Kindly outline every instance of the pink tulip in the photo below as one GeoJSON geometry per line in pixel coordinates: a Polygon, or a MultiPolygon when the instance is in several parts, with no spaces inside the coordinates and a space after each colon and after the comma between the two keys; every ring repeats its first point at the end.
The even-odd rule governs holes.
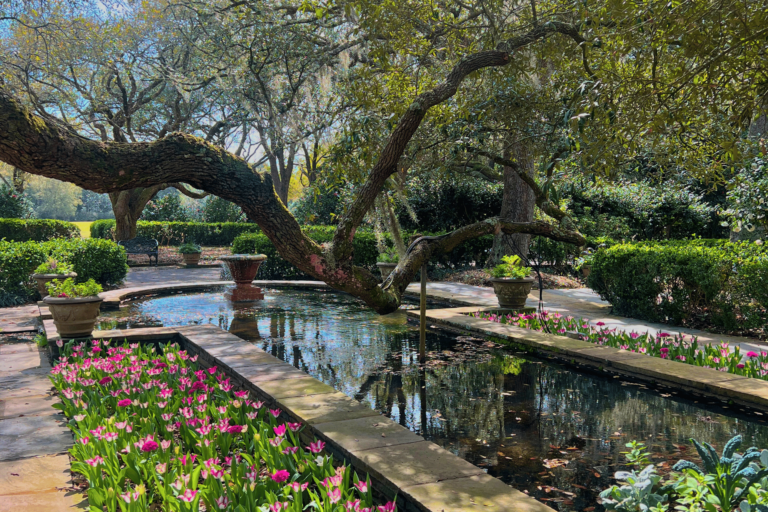
{"type": "Polygon", "coordinates": [[[341,492],[340,488],[337,487],[327,492],[327,494],[332,504],[334,504],[341,500],[341,492]]]}
{"type": "Polygon", "coordinates": [[[178,499],[185,502],[190,503],[193,501],[198,491],[196,490],[187,489],[184,493],[184,494],[178,496],[178,499]]]}
{"type": "Polygon", "coordinates": [[[122,407],[126,407],[131,405],[131,400],[129,399],[124,399],[117,402],[117,406],[122,407]]]}
{"type": "Polygon", "coordinates": [[[271,414],[276,418],[279,417],[280,413],[281,413],[280,409],[270,409],[269,412],[271,414]]]}
{"type": "Polygon", "coordinates": [[[290,478],[290,473],[286,470],[279,470],[269,476],[274,481],[278,483],[280,483],[284,482],[290,478]]]}
{"type": "Polygon", "coordinates": [[[379,505],[378,508],[379,512],[394,512],[396,511],[396,507],[394,502],[389,502],[384,505],[379,505]]]}
{"type": "Polygon", "coordinates": [[[367,482],[361,480],[354,484],[358,491],[362,493],[366,493],[368,489],[367,486],[367,482]]]}
{"type": "Polygon", "coordinates": [[[322,441],[318,441],[314,442],[309,445],[310,452],[314,454],[319,453],[324,449],[325,445],[326,444],[322,441]]]}
{"type": "Polygon", "coordinates": [[[230,502],[230,500],[225,496],[223,496],[216,499],[216,504],[219,510],[225,510],[230,502]]]}
{"type": "Polygon", "coordinates": [[[281,437],[286,434],[286,426],[284,425],[280,425],[278,426],[273,428],[274,434],[281,437]]]}
{"type": "Polygon", "coordinates": [[[287,423],[287,424],[288,427],[291,431],[296,432],[301,429],[301,424],[299,423],[287,423]]]}

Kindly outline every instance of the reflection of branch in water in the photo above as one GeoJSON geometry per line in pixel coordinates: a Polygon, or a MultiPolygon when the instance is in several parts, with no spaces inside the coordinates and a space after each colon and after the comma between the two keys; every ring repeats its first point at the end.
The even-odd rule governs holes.
{"type": "Polygon", "coordinates": [[[378,375],[373,374],[368,376],[366,380],[363,382],[358,391],[354,396],[355,400],[359,401],[363,401],[370,391],[373,386],[379,379],[378,375]]]}

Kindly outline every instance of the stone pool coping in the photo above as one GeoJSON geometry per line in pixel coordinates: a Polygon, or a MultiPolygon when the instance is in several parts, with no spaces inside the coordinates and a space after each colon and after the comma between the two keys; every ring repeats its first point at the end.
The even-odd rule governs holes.
{"type": "MultiPolygon", "coordinates": [[[[214,325],[204,325],[99,331],[97,338],[136,341],[178,341],[184,349],[199,356],[198,362],[204,366],[218,365],[235,384],[247,389],[271,406],[282,409],[284,420],[303,422],[302,439],[307,443],[317,438],[326,442],[326,449],[338,460],[344,460],[361,473],[369,474],[375,491],[390,500],[397,496],[398,509],[402,511],[437,512],[457,512],[483,510],[489,512],[515,511],[526,512],[552,512],[546,505],[490,476],[482,469],[415,434],[386,417],[250,343],[214,325]]],[[[51,318],[42,321],[52,351],[60,337],[51,318]]]]}
{"type": "MultiPolygon", "coordinates": [[[[469,313],[498,311],[498,308],[474,307],[426,310],[427,322],[444,329],[498,338],[532,348],[536,351],[573,363],[577,363],[629,376],[635,378],[701,395],[711,396],[759,410],[768,412],[768,381],[733,374],[649,356],[611,347],[601,346],[585,341],[540,332],[472,317],[469,313]]],[[[409,320],[418,320],[420,312],[410,309],[407,313],[409,320]]]]}

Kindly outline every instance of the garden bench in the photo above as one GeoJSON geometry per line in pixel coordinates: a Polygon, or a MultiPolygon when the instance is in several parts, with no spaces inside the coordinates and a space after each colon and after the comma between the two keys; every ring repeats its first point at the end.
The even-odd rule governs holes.
{"type": "Polygon", "coordinates": [[[129,240],[120,241],[117,243],[125,248],[126,254],[145,254],[149,256],[150,267],[152,258],[154,254],[156,267],[158,263],[159,254],[158,250],[159,246],[158,240],[141,237],[137,237],[129,240]]]}

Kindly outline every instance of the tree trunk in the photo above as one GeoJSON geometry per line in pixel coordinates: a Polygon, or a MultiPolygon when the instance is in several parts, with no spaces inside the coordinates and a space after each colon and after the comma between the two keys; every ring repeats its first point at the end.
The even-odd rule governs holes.
{"type": "MultiPolygon", "coordinates": [[[[500,215],[501,219],[512,222],[532,222],[534,217],[535,195],[533,191],[511,167],[504,167],[504,184],[502,205],[500,215]]],[[[499,264],[503,256],[515,254],[521,257],[523,262],[527,262],[530,239],[530,234],[507,234],[503,232],[495,235],[492,250],[487,262],[487,266],[494,266],[499,264]]],[[[513,145],[513,158],[529,177],[534,175],[534,160],[531,150],[525,142],[518,142],[513,145]]]]}
{"type": "Polygon", "coordinates": [[[165,184],[146,188],[137,188],[116,192],[109,193],[109,196],[115,217],[116,223],[114,236],[116,241],[129,240],[137,236],[137,223],[143,211],[147,204],[166,185],[165,184]]]}

